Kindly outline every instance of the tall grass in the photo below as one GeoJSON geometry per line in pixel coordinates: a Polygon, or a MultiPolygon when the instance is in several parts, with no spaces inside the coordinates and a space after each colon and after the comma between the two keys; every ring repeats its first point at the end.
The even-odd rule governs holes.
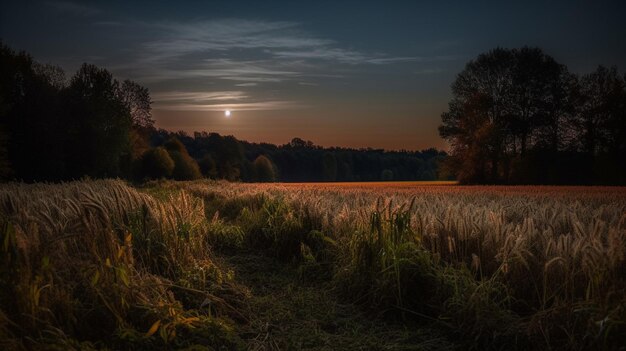
{"type": "Polygon", "coordinates": [[[494,348],[615,349],[626,344],[626,192],[623,188],[593,187],[474,187],[403,184],[368,186],[249,184],[204,181],[155,183],[140,192],[119,181],[83,181],[63,184],[9,184],[0,186],[0,345],[10,349],[34,348],[55,343],[59,348],[169,348],[199,344],[222,345],[230,349],[243,346],[235,334],[235,321],[247,319],[226,297],[232,294],[246,299],[233,280],[233,274],[216,260],[214,252],[229,256],[244,251],[266,254],[288,264],[300,265],[303,276],[323,277],[348,302],[359,304],[366,312],[403,323],[411,320],[441,327],[468,349],[494,348]]]}
{"type": "Polygon", "coordinates": [[[180,345],[191,344],[197,338],[213,338],[229,345],[229,326],[224,320],[212,317],[210,313],[200,308],[202,301],[210,298],[210,284],[222,284],[225,274],[212,262],[208,244],[205,238],[207,224],[200,200],[190,197],[182,192],[160,203],[149,196],[138,192],[119,181],[85,181],[56,185],[35,185],[13,184],[0,186],[0,238],[2,243],[0,261],[0,289],[2,296],[0,319],[0,339],[6,349],[52,348],[92,347],[135,348],[162,348],[164,344],[180,345]]]}
{"type": "Polygon", "coordinates": [[[217,185],[197,182],[175,185],[200,196],[219,194],[231,198],[260,196],[283,199],[293,207],[305,212],[318,229],[338,244],[342,259],[337,260],[337,285],[349,287],[347,296],[364,303],[374,310],[437,319],[450,327],[487,345],[497,339],[522,346],[524,340],[541,347],[574,348],[610,348],[625,344],[626,268],[626,192],[623,188],[597,187],[480,187],[395,185],[391,187],[316,185],[301,184],[297,186],[276,184],[250,185],[221,183],[217,185]]]}

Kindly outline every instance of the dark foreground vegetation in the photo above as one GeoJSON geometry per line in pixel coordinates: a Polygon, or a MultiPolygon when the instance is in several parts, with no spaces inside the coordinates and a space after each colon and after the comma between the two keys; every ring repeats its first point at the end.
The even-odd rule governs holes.
{"type": "Polygon", "coordinates": [[[616,350],[626,344],[626,258],[626,232],[623,227],[626,195],[621,188],[405,186],[347,188],[318,185],[295,187],[202,181],[152,183],[138,190],[120,181],[102,180],[49,185],[9,183],[0,187],[0,347],[6,350],[37,349],[56,350],[82,349],[141,350],[164,349],[209,350],[350,350],[361,349],[414,350],[491,349],[616,350]]]}

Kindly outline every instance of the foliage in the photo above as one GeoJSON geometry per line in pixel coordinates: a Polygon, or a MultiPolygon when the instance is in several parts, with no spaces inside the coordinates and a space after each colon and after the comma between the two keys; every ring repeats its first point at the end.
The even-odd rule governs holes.
{"type": "MultiPolygon", "coordinates": [[[[221,261],[262,254],[278,266],[293,268],[302,284],[338,294],[341,302],[325,309],[345,308],[346,304],[357,306],[378,324],[390,319],[400,328],[423,328],[412,323],[429,323],[463,348],[540,349],[613,349],[623,343],[626,240],[623,224],[626,196],[621,188],[505,187],[462,187],[446,184],[417,185],[408,183],[299,185],[251,184],[205,181],[186,182],[154,181],[142,194],[119,181],[86,181],[55,185],[4,184],[0,189],[0,341],[9,348],[39,348],[43,345],[56,345],[60,348],[178,348],[201,344],[221,345],[227,349],[242,348],[242,336],[250,347],[262,342],[245,330],[261,322],[247,308],[254,298],[221,261]]],[[[274,269],[257,273],[261,288],[278,278],[274,269]]],[[[272,311],[292,320],[292,311],[272,311]]],[[[308,308],[292,300],[296,309],[308,308]]],[[[286,295],[294,287],[287,282],[286,295]]],[[[273,300],[289,298],[267,295],[273,300]]]]}
{"type": "Polygon", "coordinates": [[[270,159],[277,181],[297,182],[333,180],[340,181],[374,181],[381,180],[383,170],[388,169],[394,173],[394,180],[436,180],[438,163],[446,157],[446,153],[433,149],[413,152],[407,151],[387,151],[371,149],[323,148],[297,138],[286,145],[258,144],[242,141],[230,136],[222,136],[216,133],[196,132],[191,136],[181,132],[174,133],[159,129],[152,136],[152,145],[161,145],[171,137],[175,137],[183,143],[191,156],[199,162],[204,175],[212,178],[253,182],[259,181],[253,162],[261,155],[270,159]]]}
{"type": "MultiPolygon", "coordinates": [[[[325,249],[310,251],[327,252],[331,266],[321,266],[335,274],[334,284],[349,302],[358,304],[373,314],[408,321],[413,319],[436,325],[456,335],[466,348],[495,348],[518,349],[538,348],[577,349],[612,348],[621,343],[624,325],[623,308],[625,282],[622,273],[626,263],[626,234],[622,224],[626,198],[622,189],[613,187],[514,187],[510,186],[464,187],[449,185],[418,185],[399,182],[380,185],[346,183],[340,184],[257,185],[199,182],[176,185],[197,196],[227,199],[224,203],[238,203],[239,216],[234,219],[248,236],[246,247],[265,250],[274,257],[295,257],[297,243],[315,247],[304,233],[324,233],[325,249]],[[252,199],[265,198],[262,206],[252,199]]],[[[299,259],[304,274],[321,274],[307,264],[308,250],[303,250],[299,259]]]]}
{"type": "Polygon", "coordinates": [[[254,166],[256,174],[257,181],[262,182],[272,182],[276,180],[276,177],[273,164],[267,157],[263,155],[259,155],[254,161],[254,166]]]}
{"type": "Polygon", "coordinates": [[[174,168],[172,174],[173,179],[180,180],[194,180],[202,177],[199,166],[195,160],[190,157],[184,145],[176,138],[172,138],[165,143],[165,147],[174,162],[174,168]]]}
{"type": "Polygon", "coordinates": [[[171,176],[174,170],[175,164],[165,148],[161,147],[157,147],[149,150],[142,155],[141,160],[141,167],[140,174],[151,179],[167,178],[171,176]]]}
{"type": "Polygon", "coordinates": [[[519,49],[497,48],[481,55],[469,62],[454,82],[452,88],[453,97],[446,112],[442,114],[442,124],[439,129],[440,135],[451,143],[453,159],[448,160],[447,168],[455,167],[460,182],[469,183],[603,183],[622,184],[625,180],[626,172],[619,156],[626,149],[626,84],[615,68],[608,69],[601,66],[594,72],[580,78],[568,72],[567,68],[537,48],[524,47],[519,49]]]}
{"type": "Polygon", "coordinates": [[[117,181],[89,181],[55,185],[32,185],[14,184],[3,186],[0,190],[2,200],[0,234],[3,244],[0,259],[1,310],[2,342],[18,349],[40,349],[55,345],[59,348],[81,347],[124,349],[183,348],[197,343],[214,345],[229,349],[239,349],[243,346],[233,333],[222,303],[211,294],[211,287],[225,283],[228,277],[212,262],[205,229],[207,224],[201,202],[181,192],[161,203],[117,181]],[[210,312],[200,306],[205,299],[215,299],[210,312]]]}

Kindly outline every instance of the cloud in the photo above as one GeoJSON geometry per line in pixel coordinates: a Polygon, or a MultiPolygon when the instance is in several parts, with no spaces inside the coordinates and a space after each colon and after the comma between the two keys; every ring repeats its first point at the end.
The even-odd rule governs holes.
{"type": "Polygon", "coordinates": [[[284,110],[301,108],[305,106],[295,102],[286,100],[269,100],[265,101],[238,103],[215,103],[193,104],[185,103],[156,106],[154,110],[185,111],[222,111],[226,110],[239,111],[251,111],[274,110],[284,110]]]}
{"type": "Polygon", "coordinates": [[[332,48],[322,47],[304,51],[278,51],[273,53],[276,57],[281,58],[336,61],[342,63],[354,65],[359,64],[387,64],[399,62],[413,61],[418,58],[412,57],[389,57],[379,54],[366,54],[359,52],[350,50],[346,50],[338,48],[332,48]]]}
{"type": "MultiPolygon", "coordinates": [[[[317,36],[303,30],[301,24],[295,22],[236,19],[230,18],[183,22],[134,22],[139,32],[145,33],[143,42],[138,45],[140,49],[133,60],[116,68],[143,82],[159,84],[164,87],[168,85],[193,86],[199,91],[209,82],[214,87],[220,86],[224,89],[226,81],[235,82],[235,86],[243,90],[263,84],[285,83],[314,86],[318,84],[314,79],[343,79],[350,71],[347,66],[366,65],[389,65],[413,61],[424,62],[431,58],[404,56],[394,56],[382,53],[360,51],[352,48],[345,48],[337,41],[317,36]]],[[[179,91],[162,92],[154,94],[155,108],[166,110],[210,111],[227,109],[240,110],[264,110],[300,108],[305,106],[296,101],[276,100],[273,95],[259,89],[251,91],[227,91],[183,93],[179,91]]],[[[115,25],[112,21],[98,25],[115,25]]],[[[282,88],[277,84],[272,91],[282,88]]]]}
{"type": "Polygon", "coordinates": [[[152,64],[140,65],[137,63],[133,63],[116,66],[115,69],[125,71],[131,71],[145,82],[153,82],[171,80],[185,80],[207,78],[235,81],[252,82],[281,82],[302,75],[297,71],[284,69],[270,60],[237,60],[224,58],[222,59],[206,59],[198,61],[193,59],[175,64],[165,65],[152,64]]]}
{"type": "Polygon", "coordinates": [[[171,62],[177,59],[196,53],[227,53],[231,51],[253,51],[257,54],[265,54],[275,59],[283,59],[326,60],[349,64],[387,64],[412,60],[412,57],[390,57],[384,54],[371,54],[341,48],[339,44],[333,40],[317,37],[301,30],[300,24],[293,22],[269,21],[238,19],[217,19],[189,23],[171,22],[164,22],[149,24],[153,29],[161,33],[158,38],[144,43],[143,47],[147,53],[144,59],[150,62],[171,62]]]}
{"type": "Polygon", "coordinates": [[[254,99],[243,91],[223,91],[201,92],[191,92],[173,91],[171,92],[161,92],[153,94],[154,102],[154,109],[159,110],[192,111],[212,111],[233,110],[238,111],[291,109],[304,107],[295,101],[281,100],[262,100],[254,99]]]}
{"type": "Polygon", "coordinates": [[[49,1],[45,4],[60,13],[64,13],[76,16],[89,17],[97,15],[103,12],[95,7],[77,3],[66,1],[49,1]]]}
{"type": "Polygon", "coordinates": [[[223,51],[237,49],[299,48],[329,45],[331,41],[305,35],[294,29],[299,25],[291,22],[278,22],[236,19],[218,19],[207,21],[199,21],[191,23],[168,22],[152,24],[154,28],[165,34],[158,39],[147,42],[143,45],[145,49],[155,54],[152,58],[159,60],[179,57],[193,52],[223,51]]]}
{"type": "Polygon", "coordinates": [[[218,101],[229,100],[240,100],[246,98],[247,96],[243,91],[228,91],[206,92],[187,92],[173,91],[171,92],[161,92],[153,94],[153,98],[159,102],[157,103],[186,102],[204,102],[218,100],[218,101]]]}

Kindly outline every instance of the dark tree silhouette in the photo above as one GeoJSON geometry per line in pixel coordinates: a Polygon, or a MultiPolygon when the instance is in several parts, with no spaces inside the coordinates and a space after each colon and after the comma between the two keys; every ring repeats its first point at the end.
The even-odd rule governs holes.
{"type": "Polygon", "coordinates": [[[272,182],[276,180],[276,177],[274,167],[270,159],[263,155],[259,155],[253,162],[256,175],[256,180],[260,182],[272,182]]]}
{"type": "Polygon", "coordinates": [[[442,124],[439,129],[440,135],[448,141],[452,148],[452,157],[447,161],[446,170],[454,169],[460,181],[467,183],[540,183],[623,182],[624,167],[620,165],[618,154],[624,151],[625,91],[623,78],[613,69],[601,68],[579,80],[563,66],[537,48],[524,47],[520,49],[494,49],[469,62],[452,85],[453,98],[450,102],[448,111],[442,114],[442,124]]]}
{"type": "Polygon", "coordinates": [[[174,163],[174,168],[172,173],[172,177],[177,180],[190,180],[197,179],[202,177],[198,164],[188,153],[186,147],[175,137],[170,139],[165,143],[165,147],[174,163]]]}
{"type": "Polygon", "coordinates": [[[148,89],[130,80],[125,80],[121,85],[119,91],[120,98],[121,100],[129,111],[132,119],[133,127],[149,129],[154,128],[154,122],[151,111],[151,105],[152,101],[148,89]]]}
{"type": "Polygon", "coordinates": [[[38,180],[59,180],[65,178],[65,164],[63,154],[64,126],[60,117],[62,101],[59,89],[49,82],[47,76],[37,73],[44,70],[40,67],[36,69],[37,65],[28,54],[15,52],[0,42],[0,127],[4,134],[1,149],[5,147],[6,154],[0,158],[5,160],[4,166],[12,168],[3,172],[4,176],[10,176],[27,181],[38,180]]]}
{"type": "Polygon", "coordinates": [[[175,164],[165,148],[161,147],[157,147],[149,150],[144,153],[141,158],[141,165],[139,177],[144,178],[157,179],[164,178],[168,178],[172,175],[175,165],[175,164]]]}
{"type": "Polygon", "coordinates": [[[68,175],[75,178],[85,175],[96,177],[115,177],[121,174],[121,164],[122,158],[130,153],[129,134],[132,123],[130,112],[120,97],[120,88],[119,84],[108,71],[89,64],[83,64],[71,81],[67,91],[67,111],[65,124],[67,127],[65,149],[67,160],[68,175]]]}
{"type": "Polygon", "coordinates": [[[215,161],[211,155],[212,154],[206,153],[198,160],[198,164],[203,175],[208,178],[215,179],[217,178],[217,167],[215,161]]]}

